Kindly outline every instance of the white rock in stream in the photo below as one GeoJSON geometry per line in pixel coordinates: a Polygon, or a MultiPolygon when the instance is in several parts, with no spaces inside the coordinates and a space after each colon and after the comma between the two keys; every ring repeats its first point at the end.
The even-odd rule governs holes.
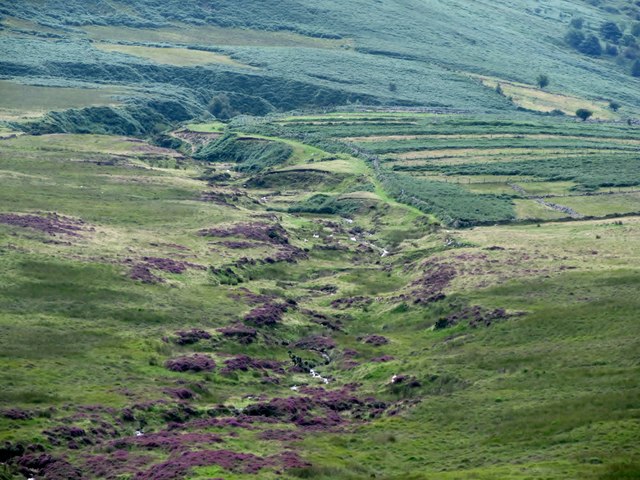
{"type": "Polygon", "coordinates": [[[313,369],[312,370],[311,368],[310,373],[313,378],[317,378],[322,380],[326,385],[327,383],[328,385],[329,381],[328,379],[323,377],[319,374],[313,369]]]}

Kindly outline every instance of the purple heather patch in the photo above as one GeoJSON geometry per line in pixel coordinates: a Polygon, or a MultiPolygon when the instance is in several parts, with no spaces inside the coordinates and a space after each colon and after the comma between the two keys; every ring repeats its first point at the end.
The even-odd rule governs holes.
{"type": "Polygon", "coordinates": [[[425,271],[422,277],[411,284],[414,289],[411,293],[414,303],[419,304],[428,304],[445,298],[444,291],[447,288],[458,273],[454,267],[446,263],[439,263],[438,260],[429,260],[423,263],[422,267],[424,267],[425,271]]]}
{"type": "Polygon", "coordinates": [[[164,392],[173,397],[179,400],[186,400],[194,398],[194,394],[191,390],[183,388],[179,388],[177,389],[165,389],[164,392]]]}
{"type": "Polygon", "coordinates": [[[456,325],[461,322],[466,321],[470,327],[475,328],[482,326],[489,326],[497,320],[508,318],[508,314],[504,309],[486,310],[479,306],[475,306],[471,307],[466,307],[447,316],[438,320],[434,326],[438,329],[445,328],[456,325]]]}
{"type": "Polygon", "coordinates": [[[235,371],[247,371],[250,369],[254,369],[271,370],[277,373],[284,374],[283,363],[277,361],[261,359],[255,359],[245,355],[241,355],[224,361],[225,366],[222,370],[222,373],[231,373],[235,371]]]}
{"type": "Polygon", "coordinates": [[[161,283],[165,281],[161,278],[153,274],[147,266],[140,264],[138,264],[133,266],[130,272],[130,278],[133,280],[141,281],[142,283],[151,284],[161,283]]]}
{"type": "Polygon", "coordinates": [[[236,241],[222,241],[217,244],[232,249],[240,249],[259,248],[264,245],[258,242],[236,241]]]}
{"type": "Polygon", "coordinates": [[[357,297],[352,297],[337,299],[331,302],[331,306],[337,309],[341,309],[361,307],[367,306],[373,302],[372,298],[361,296],[355,296],[357,297]]]}
{"type": "Polygon", "coordinates": [[[322,351],[330,350],[336,347],[336,343],[332,338],[324,336],[317,335],[313,336],[309,336],[302,338],[295,342],[292,346],[296,348],[307,350],[311,350],[322,351]]]}
{"type": "Polygon", "coordinates": [[[306,309],[300,311],[305,315],[309,316],[311,321],[333,331],[342,331],[342,326],[339,321],[332,319],[326,315],[321,313],[306,309]]]}
{"type": "Polygon", "coordinates": [[[233,225],[227,228],[211,228],[198,231],[201,236],[212,237],[241,237],[247,239],[273,244],[281,245],[285,245],[289,243],[286,230],[278,224],[270,224],[258,222],[252,223],[241,223],[233,225]]]}
{"type": "Polygon", "coordinates": [[[229,296],[236,300],[241,300],[251,305],[265,304],[269,303],[275,299],[274,295],[269,295],[257,294],[247,289],[248,288],[241,287],[229,296]]]}
{"type": "Polygon", "coordinates": [[[85,463],[87,469],[93,478],[103,478],[109,480],[116,480],[127,474],[132,474],[141,470],[153,461],[153,457],[144,455],[133,455],[129,452],[125,450],[117,450],[107,455],[95,455],[88,458],[85,463]]]}
{"type": "Polygon", "coordinates": [[[15,420],[27,420],[32,418],[32,413],[26,410],[18,408],[10,408],[1,412],[1,415],[8,419],[15,420]]]}
{"type": "Polygon", "coordinates": [[[367,335],[369,336],[361,337],[360,339],[363,343],[375,346],[381,346],[385,345],[389,343],[389,341],[386,337],[378,335],[367,335]]]}
{"type": "Polygon", "coordinates": [[[259,434],[259,438],[263,440],[274,441],[282,441],[284,442],[300,440],[302,437],[301,433],[296,430],[278,430],[272,429],[270,430],[265,430],[259,434]]]}
{"type": "Polygon", "coordinates": [[[203,330],[195,329],[184,331],[179,331],[175,332],[177,338],[173,341],[179,345],[187,345],[194,344],[201,340],[211,339],[211,334],[203,330]]]}
{"type": "Polygon", "coordinates": [[[302,428],[309,430],[331,430],[345,422],[346,418],[341,417],[341,413],[349,412],[349,416],[354,419],[373,418],[382,414],[387,407],[384,403],[378,402],[373,399],[360,399],[354,393],[356,386],[350,385],[337,390],[326,390],[322,388],[302,387],[299,391],[306,396],[279,398],[275,398],[265,402],[260,402],[247,406],[244,410],[245,414],[277,419],[290,422],[302,428]]]}
{"type": "Polygon", "coordinates": [[[190,371],[192,372],[211,371],[215,369],[216,365],[213,359],[205,355],[195,354],[196,355],[179,357],[168,360],[165,364],[166,368],[175,372],[186,372],[190,371]]]}
{"type": "Polygon", "coordinates": [[[388,355],[383,355],[385,356],[382,356],[371,359],[371,362],[376,363],[382,363],[392,361],[396,359],[392,356],[388,355]]]}
{"type": "Polygon", "coordinates": [[[259,457],[255,455],[246,453],[239,453],[227,450],[206,450],[204,451],[193,451],[185,452],[175,456],[164,462],[156,465],[144,472],[139,472],[134,476],[134,480],[176,480],[184,477],[193,468],[213,465],[217,465],[227,470],[239,473],[251,474],[255,474],[264,468],[275,465],[273,459],[259,457]]]}
{"type": "Polygon", "coordinates": [[[188,262],[178,261],[169,258],[149,257],[143,257],[142,259],[147,267],[171,273],[180,274],[185,272],[189,268],[200,270],[206,270],[206,267],[188,262]]]}
{"type": "Polygon", "coordinates": [[[56,458],[48,454],[29,454],[22,457],[18,460],[18,467],[21,473],[29,477],[43,477],[48,480],[82,480],[82,472],[65,460],[60,458],[56,458]]]}
{"type": "Polygon", "coordinates": [[[262,306],[252,309],[244,318],[245,321],[259,327],[269,327],[274,326],[282,320],[284,313],[288,310],[289,305],[285,304],[267,303],[262,306]]]}
{"type": "Polygon", "coordinates": [[[34,229],[42,232],[48,235],[53,236],[59,234],[76,237],[79,237],[82,230],[85,225],[84,221],[61,216],[55,213],[45,214],[44,216],[36,215],[22,215],[10,214],[0,214],[0,223],[8,225],[34,229]]]}
{"type": "Polygon", "coordinates": [[[238,343],[245,345],[249,344],[256,340],[257,336],[257,330],[255,329],[239,323],[238,323],[217,329],[218,332],[221,333],[224,337],[236,339],[238,343]]]}
{"type": "Polygon", "coordinates": [[[192,432],[180,433],[176,431],[163,431],[155,433],[146,433],[140,436],[121,438],[110,443],[111,447],[122,450],[137,447],[149,450],[159,449],[173,453],[189,451],[193,446],[200,445],[207,445],[224,442],[219,435],[211,433],[202,433],[192,432]]]}

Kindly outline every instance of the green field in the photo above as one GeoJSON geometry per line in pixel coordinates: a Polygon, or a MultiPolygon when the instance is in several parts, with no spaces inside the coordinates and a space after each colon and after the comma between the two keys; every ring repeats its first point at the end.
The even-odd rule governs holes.
{"type": "MultiPolygon", "coordinates": [[[[41,444],[58,459],[49,472],[76,470],[87,478],[126,478],[133,473],[150,478],[316,478],[320,479],[413,478],[609,479],[639,472],[638,452],[632,439],[638,434],[637,311],[640,217],[559,223],[565,216],[537,202],[532,195],[561,195],[543,200],[566,205],[591,218],[634,212],[639,200],[635,192],[586,196],[574,192],[576,182],[515,179],[524,192],[502,189],[499,177],[461,178],[459,183],[386,171],[364,153],[334,139],[336,124],[307,138],[301,122],[276,120],[255,125],[191,125],[176,135],[195,146],[177,151],[126,137],[91,135],[20,136],[0,143],[2,260],[0,361],[5,372],[0,400],[2,441],[41,444]],[[528,225],[491,226],[455,231],[437,224],[458,212],[466,218],[473,209],[480,224],[498,213],[535,222],[528,225]],[[209,356],[218,365],[212,372],[172,372],[165,367],[167,360],[196,353],[209,356]],[[290,302],[270,327],[248,321],[250,310],[290,302]],[[284,164],[262,163],[259,170],[244,168],[255,150],[277,152],[289,152],[284,164]],[[224,363],[240,354],[283,363],[231,371],[224,363]],[[218,329],[240,324],[256,329],[248,345],[218,329]],[[315,365],[327,384],[292,365],[288,351],[315,365]],[[177,332],[203,331],[208,338],[181,345],[177,332]],[[330,347],[304,347],[309,338],[330,340],[330,347]],[[395,186],[418,195],[428,192],[422,202],[412,201],[395,186]],[[197,137],[225,130],[227,137],[197,137]],[[78,427],[74,438],[61,425],[78,427]],[[191,459],[188,451],[210,452],[191,459]],[[241,464],[229,459],[248,454],[241,464]],[[256,474],[243,469],[255,462],[256,474]],[[382,337],[382,347],[367,341],[382,337]],[[126,445],[126,454],[111,445],[126,445]]],[[[630,135],[623,127],[586,126],[601,141],[630,135]]],[[[469,117],[419,117],[426,127],[446,122],[470,123],[469,117]]],[[[405,115],[384,115],[391,122],[404,122],[405,115]]],[[[566,128],[545,120],[540,129],[566,128]]],[[[526,128],[516,122],[503,128],[526,128]]]]}
{"type": "Polygon", "coordinates": [[[118,87],[105,87],[95,86],[91,88],[53,87],[28,85],[2,80],[0,84],[0,121],[8,121],[23,120],[27,118],[40,117],[52,110],[62,110],[99,105],[117,105],[121,102],[117,99],[132,93],[129,89],[118,87]]]}
{"type": "Polygon", "coordinates": [[[640,77],[633,76],[640,53],[640,4],[621,0],[505,0],[259,1],[0,0],[0,409],[0,480],[495,480],[628,480],[640,478],[640,125],[640,77]],[[583,122],[576,115],[582,107],[594,114],[583,122]]]}

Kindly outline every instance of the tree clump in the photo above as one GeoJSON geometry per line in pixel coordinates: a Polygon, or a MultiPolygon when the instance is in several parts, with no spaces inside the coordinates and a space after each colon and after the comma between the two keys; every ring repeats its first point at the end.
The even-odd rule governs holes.
{"type": "Polygon", "coordinates": [[[539,74],[536,80],[536,84],[542,89],[549,85],[550,81],[549,76],[545,74],[539,74]]]}
{"type": "Polygon", "coordinates": [[[581,108],[576,111],[576,116],[584,121],[585,121],[593,115],[593,112],[590,110],[582,108],[581,108]]]}

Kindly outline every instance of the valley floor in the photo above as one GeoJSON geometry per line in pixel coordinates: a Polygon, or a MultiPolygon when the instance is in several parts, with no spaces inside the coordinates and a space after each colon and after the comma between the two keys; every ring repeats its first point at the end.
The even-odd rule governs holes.
{"type": "Polygon", "coordinates": [[[347,112],[187,126],[172,133],[170,149],[132,138],[94,135],[2,135],[0,142],[0,418],[0,478],[99,479],[464,479],[628,479],[640,477],[640,195],[637,126],[532,116],[513,119],[483,116],[347,112]]]}

